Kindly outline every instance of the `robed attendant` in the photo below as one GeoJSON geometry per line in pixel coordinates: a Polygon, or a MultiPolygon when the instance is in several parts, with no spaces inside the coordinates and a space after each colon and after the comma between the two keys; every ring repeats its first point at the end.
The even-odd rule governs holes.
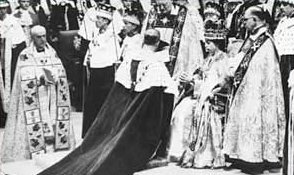
{"type": "Polygon", "coordinates": [[[9,162],[30,159],[39,154],[52,152],[60,150],[69,150],[75,146],[73,131],[70,118],[71,114],[70,98],[66,73],[59,58],[54,50],[46,41],[46,31],[44,27],[38,26],[34,26],[31,32],[33,43],[20,54],[16,69],[15,80],[13,86],[6,126],[1,149],[1,162],[9,162]]]}
{"type": "MultiPolygon", "coordinates": [[[[17,21],[12,15],[8,14],[10,7],[8,2],[5,0],[0,2],[0,11],[1,9],[0,18],[0,45],[1,49],[0,51],[1,59],[2,75],[4,86],[4,92],[2,98],[2,102],[5,114],[7,113],[12,85],[16,64],[19,53],[26,47],[25,41],[26,37],[20,25],[17,21]]],[[[0,116],[1,120],[1,126],[5,125],[5,118],[6,114],[0,116]]]]}
{"type": "Polygon", "coordinates": [[[285,128],[285,118],[284,103],[280,69],[276,49],[272,37],[268,32],[266,25],[266,17],[268,13],[258,6],[247,8],[244,15],[244,24],[250,35],[245,41],[236,57],[231,60],[232,66],[231,71],[234,77],[231,101],[227,122],[224,135],[224,153],[235,163],[245,164],[240,168],[244,171],[252,171],[261,173],[266,169],[277,168],[283,152],[283,147],[285,128]]]}
{"type": "MultiPolygon", "coordinates": [[[[290,98],[289,100],[290,94],[290,87],[288,83],[288,79],[290,75],[290,71],[294,69],[294,42],[293,38],[294,34],[294,1],[282,0],[280,0],[280,7],[285,17],[281,19],[275,31],[274,36],[276,42],[277,48],[277,50],[280,56],[280,65],[282,77],[283,91],[284,98],[285,102],[285,106],[286,118],[287,123],[286,130],[285,141],[287,141],[289,133],[290,135],[292,134],[288,131],[290,124],[289,126],[290,111],[291,111],[289,106],[290,98]]],[[[288,146],[287,142],[285,142],[284,149],[284,173],[286,173],[287,168],[288,170],[288,165],[287,161],[288,157],[288,152],[287,154],[288,149],[292,149],[288,146]]]]}
{"type": "Polygon", "coordinates": [[[39,174],[46,175],[58,174],[67,175],[75,174],[84,175],[128,175],[133,173],[142,169],[154,153],[160,140],[160,134],[166,117],[163,113],[165,105],[163,103],[164,95],[175,92],[175,87],[167,69],[162,59],[163,55],[168,57],[168,51],[163,48],[159,48],[159,32],[153,30],[145,34],[144,45],[142,51],[138,52],[138,57],[141,61],[135,61],[127,72],[123,71],[119,71],[127,73],[129,81],[124,81],[127,79],[118,79],[97,116],[95,121],[85,137],[83,142],[80,146],[61,161],[39,174]],[[124,86],[129,83],[129,87],[124,86]]]}
{"type": "MultiPolygon", "coordinates": [[[[188,74],[188,75],[192,75],[196,69],[203,61],[203,52],[202,45],[204,38],[203,20],[199,13],[197,8],[193,6],[184,0],[171,2],[170,0],[156,0],[152,2],[152,7],[149,12],[147,16],[146,25],[143,29],[148,29],[153,28],[159,30],[161,35],[162,40],[169,44],[169,60],[167,63],[170,73],[175,81],[175,82],[179,83],[179,78],[180,74],[184,72],[188,74]]],[[[158,159],[164,158],[164,162],[167,155],[167,146],[169,141],[170,135],[169,130],[172,111],[164,111],[169,117],[166,122],[166,127],[162,134],[162,141],[155,158],[158,159]]],[[[150,167],[158,166],[157,165],[156,159],[155,162],[150,162],[150,167]]],[[[165,103],[171,103],[169,102],[175,99],[167,98],[165,103]]],[[[177,99],[177,94],[174,98],[177,99]]]]}

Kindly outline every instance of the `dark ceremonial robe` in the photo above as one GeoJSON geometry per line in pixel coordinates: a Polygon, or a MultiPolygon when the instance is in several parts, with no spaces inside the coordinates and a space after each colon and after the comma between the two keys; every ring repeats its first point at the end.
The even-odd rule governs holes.
{"type": "MultiPolygon", "coordinates": [[[[169,44],[169,63],[167,63],[171,74],[174,80],[178,83],[178,78],[182,72],[192,75],[195,69],[202,64],[203,60],[203,52],[201,44],[201,41],[204,41],[204,37],[203,20],[199,13],[197,8],[188,4],[185,6],[173,5],[171,12],[167,13],[160,13],[160,7],[156,6],[153,6],[148,15],[146,28],[145,29],[153,28],[158,29],[161,35],[161,39],[169,44]]],[[[172,111],[165,111],[171,116],[167,121],[165,130],[162,134],[162,140],[161,145],[158,150],[157,156],[162,157],[167,156],[167,152],[166,147],[167,147],[170,136],[169,130],[172,111]]]]}
{"type": "MultiPolygon", "coordinates": [[[[96,119],[87,133],[81,146],[79,147],[59,162],[46,170],[40,173],[40,175],[70,175],[74,174],[85,175],[129,175],[142,169],[152,156],[155,151],[160,140],[161,134],[165,126],[168,115],[163,111],[171,111],[173,103],[166,103],[166,101],[172,101],[174,95],[165,93],[168,82],[172,82],[169,74],[163,62],[148,62],[139,63],[137,76],[136,80],[137,84],[134,89],[127,88],[117,81],[112,88],[96,119]]],[[[123,79],[118,80],[125,83],[130,82],[123,79]]]]}

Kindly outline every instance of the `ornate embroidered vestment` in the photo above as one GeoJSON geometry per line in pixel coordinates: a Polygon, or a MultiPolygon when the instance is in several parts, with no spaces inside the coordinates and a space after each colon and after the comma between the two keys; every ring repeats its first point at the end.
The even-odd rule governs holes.
{"type": "Polygon", "coordinates": [[[42,54],[38,54],[34,49],[34,47],[30,47],[24,50],[19,57],[19,61],[17,67],[15,80],[11,95],[12,97],[8,115],[8,119],[3,142],[2,155],[2,162],[13,161],[25,158],[25,159],[32,158],[36,154],[71,148],[73,145],[73,138],[72,128],[70,122],[70,98],[66,74],[61,62],[52,48],[49,45],[42,54]],[[24,147],[18,146],[18,144],[27,145],[24,147]],[[15,120],[23,121],[21,122],[16,122],[15,120]]]}
{"type": "Polygon", "coordinates": [[[183,6],[181,6],[177,15],[166,14],[162,14],[158,13],[155,9],[151,9],[150,13],[149,13],[147,25],[147,29],[152,28],[158,27],[159,28],[173,28],[173,32],[172,37],[170,42],[170,46],[169,53],[171,62],[170,62],[169,66],[169,70],[172,76],[174,68],[180,45],[183,28],[183,27],[185,23],[187,12],[187,8],[183,6]]]}

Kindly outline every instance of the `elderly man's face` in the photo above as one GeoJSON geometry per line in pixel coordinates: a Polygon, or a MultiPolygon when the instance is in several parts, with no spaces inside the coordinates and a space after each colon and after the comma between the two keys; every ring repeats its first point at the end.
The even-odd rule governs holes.
{"type": "Polygon", "coordinates": [[[250,10],[246,10],[243,18],[244,25],[246,29],[250,32],[253,31],[257,24],[256,23],[256,17],[252,15],[250,10]]]}
{"type": "Polygon", "coordinates": [[[41,30],[39,31],[35,32],[37,33],[32,34],[32,39],[37,49],[44,49],[47,42],[46,37],[46,32],[45,30],[41,30]]]}

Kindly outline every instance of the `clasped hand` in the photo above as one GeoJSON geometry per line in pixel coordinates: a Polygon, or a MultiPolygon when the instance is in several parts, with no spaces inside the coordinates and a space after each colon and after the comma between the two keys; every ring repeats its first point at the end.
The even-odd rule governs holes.
{"type": "Polygon", "coordinates": [[[185,84],[191,82],[193,79],[193,77],[184,72],[179,76],[179,79],[180,83],[184,83],[185,84]]]}

